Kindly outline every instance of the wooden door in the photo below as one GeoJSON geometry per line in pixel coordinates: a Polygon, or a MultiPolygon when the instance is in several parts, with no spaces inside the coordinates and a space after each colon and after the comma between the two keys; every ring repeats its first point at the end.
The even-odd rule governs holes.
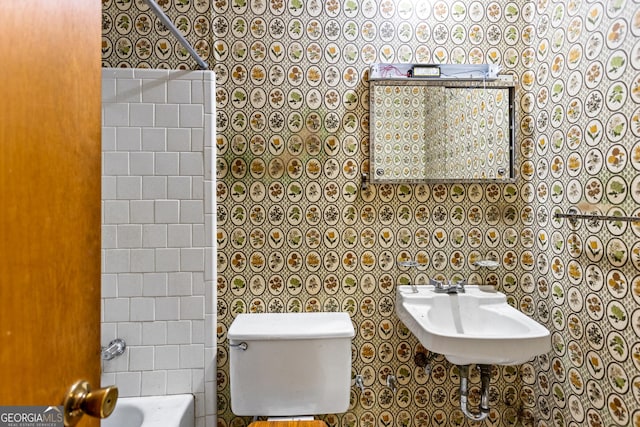
{"type": "MultiPolygon", "coordinates": [[[[100,137],[101,125],[100,0],[22,0],[18,1],[0,1],[0,379],[0,405],[60,405],[67,389],[79,379],[87,379],[94,388],[99,386],[100,368],[100,206],[101,158],[100,137]]],[[[85,416],[80,425],[99,425],[85,416]]]]}

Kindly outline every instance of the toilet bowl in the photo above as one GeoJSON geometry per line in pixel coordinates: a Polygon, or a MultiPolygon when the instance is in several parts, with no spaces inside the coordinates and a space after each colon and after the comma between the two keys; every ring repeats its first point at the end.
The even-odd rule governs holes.
{"type": "Polygon", "coordinates": [[[324,427],[324,423],[313,419],[314,415],[342,413],[348,409],[351,383],[351,341],[355,334],[352,323],[347,313],[328,313],[279,313],[239,314],[232,323],[228,331],[229,346],[231,407],[233,413],[240,416],[269,417],[268,421],[255,421],[251,427],[324,427]],[[270,417],[285,417],[277,419],[270,417]]]}

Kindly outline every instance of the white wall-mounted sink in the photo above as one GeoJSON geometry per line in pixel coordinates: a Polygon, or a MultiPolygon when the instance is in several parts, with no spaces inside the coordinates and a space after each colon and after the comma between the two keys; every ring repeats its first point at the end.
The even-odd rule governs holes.
{"type": "Polygon", "coordinates": [[[508,304],[504,294],[472,285],[466,285],[464,293],[448,294],[434,292],[434,286],[417,286],[418,292],[413,292],[412,286],[398,286],[396,296],[396,312],[400,319],[429,351],[444,355],[451,363],[459,365],[484,364],[514,365],[523,363],[538,355],[546,353],[551,350],[550,332],[543,326],[508,304]]]}

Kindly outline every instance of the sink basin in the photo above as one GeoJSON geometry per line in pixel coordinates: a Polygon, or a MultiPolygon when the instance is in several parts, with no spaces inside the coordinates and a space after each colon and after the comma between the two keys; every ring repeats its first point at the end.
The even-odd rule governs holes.
{"type": "Polygon", "coordinates": [[[429,351],[444,355],[451,363],[459,365],[484,364],[514,365],[524,363],[537,355],[546,353],[551,350],[550,332],[543,326],[508,304],[505,294],[474,285],[466,285],[465,293],[453,294],[436,293],[431,285],[417,286],[419,292],[413,293],[411,286],[397,286],[396,301],[396,311],[399,318],[429,351]]]}

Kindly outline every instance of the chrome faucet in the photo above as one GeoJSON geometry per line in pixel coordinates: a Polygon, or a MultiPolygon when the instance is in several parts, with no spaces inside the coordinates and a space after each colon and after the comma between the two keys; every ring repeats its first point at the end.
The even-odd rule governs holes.
{"type": "MultiPolygon", "coordinates": [[[[406,260],[408,261],[401,261],[397,263],[402,267],[411,268],[417,268],[423,265],[424,264],[421,264],[416,261],[410,260],[406,260]]],[[[419,293],[417,285],[414,280],[413,283],[410,279],[408,284],[409,284],[413,293],[419,293]]]]}
{"type": "Polygon", "coordinates": [[[397,391],[397,380],[395,376],[393,375],[388,375],[386,379],[386,384],[388,388],[390,388],[395,394],[397,391]]]}
{"type": "Polygon", "coordinates": [[[104,360],[111,360],[118,356],[122,355],[126,348],[126,343],[122,338],[117,338],[112,340],[107,347],[101,347],[101,358],[104,360]]]}
{"type": "Polygon", "coordinates": [[[466,280],[461,280],[457,282],[453,283],[449,280],[445,286],[445,282],[430,279],[430,285],[434,285],[434,292],[438,293],[455,294],[464,293],[465,291],[466,280]]]}

